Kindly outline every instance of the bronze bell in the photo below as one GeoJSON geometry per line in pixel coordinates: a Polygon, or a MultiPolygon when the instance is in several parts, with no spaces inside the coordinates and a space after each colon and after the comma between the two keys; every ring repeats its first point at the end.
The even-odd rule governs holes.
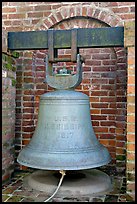
{"type": "Polygon", "coordinates": [[[78,53],[77,58],[77,72],[74,76],[69,73],[63,72],[59,74],[52,76],[49,73],[49,66],[51,65],[48,60],[48,55],[46,61],[46,69],[47,74],[46,76],[46,80],[48,84],[57,90],[41,95],[40,100],[38,119],[38,123],[33,136],[29,144],[23,148],[18,157],[17,160],[20,164],[34,168],[46,170],[73,170],[88,169],[97,167],[105,165],[111,161],[110,155],[108,151],[97,139],[94,132],[90,116],[90,105],[88,96],[80,92],[74,90],[74,88],[80,84],[82,79],[82,62],[81,57],[78,53]]]}

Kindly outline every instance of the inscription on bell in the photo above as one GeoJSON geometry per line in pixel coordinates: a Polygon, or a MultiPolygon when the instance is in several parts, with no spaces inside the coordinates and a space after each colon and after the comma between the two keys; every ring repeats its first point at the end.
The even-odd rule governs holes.
{"type": "Polygon", "coordinates": [[[47,121],[45,125],[46,130],[47,129],[52,129],[50,130],[55,129],[60,131],[63,130],[76,130],[80,129],[81,125],[82,124],[77,123],[78,119],[78,117],[74,115],[70,115],[70,116],[65,115],[63,116],[55,116],[54,119],[52,117],[48,117],[46,121],[47,121]],[[73,120],[73,124],[72,122],[73,120]]]}
{"type": "Polygon", "coordinates": [[[81,128],[81,124],[77,123],[79,124],[75,123],[77,124],[71,123],[65,123],[61,124],[63,123],[57,123],[49,122],[45,124],[45,128],[47,129],[51,129],[52,131],[52,129],[61,130],[79,130],[81,128]]]}
{"type": "MultiPolygon", "coordinates": [[[[55,116],[54,120],[57,122],[71,122],[72,121],[77,122],[78,121],[78,117],[74,115],[69,116],[65,115],[63,116],[55,116]]],[[[53,119],[49,119],[51,118],[47,119],[53,121],[53,119]]]]}

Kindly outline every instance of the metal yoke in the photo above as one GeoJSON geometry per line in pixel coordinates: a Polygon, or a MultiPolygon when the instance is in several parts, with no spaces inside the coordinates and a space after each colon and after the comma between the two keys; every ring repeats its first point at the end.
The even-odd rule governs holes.
{"type": "Polygon", "coordinates": [[[54,30],[49,30],[48,33],[48,54],[46,57],[46,78],[44,82],[47,82],[47,84],[56,89],[67,89],[74,88],[80,84],[82,80],[82,64],[83,60],[79,53],[79,49],[77,47],[77,29],[72,29],[71,32],[71,57],[69,58],[58,58],[58,49],[56,48],[54,48],[54,30]],[[52,64],[56,62],[77,62],[76,69],[76,74],[72,75],[70,74],[65,74],[53,75],[53,69],[52,64]]]}
{"type": "Polygon", "coordinates": [[[46,56],[46,77],[44,82],[46,82],[52,87],[56,89],[65,89],[74,88],[80,84],[82,80],[82,66],[83,60],[79,53],[79,48],[104,47],[124,47],[124,27],[105,27],[103,28],[75,28],[68,30],[58,30],[50,29],[46,31],[38,31],[16,32],[8,32],[8,48],[10,51],[14,50],[47,49],[48,47],[48,56],[46,56]],[[64,75],[60,74],[59,76],[53,75],[53,71],[52,64],[58,62],[77,62],[77,70],[75,75],[68,74],[64,75]],[[71,58],[58,58],[58,49],[71,49],[71,58]]]}

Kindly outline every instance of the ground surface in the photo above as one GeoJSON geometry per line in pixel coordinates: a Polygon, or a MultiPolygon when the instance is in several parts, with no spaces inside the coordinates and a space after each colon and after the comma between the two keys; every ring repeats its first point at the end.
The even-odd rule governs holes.
{"type": "MultiPolygon", "coordinates": [[[[42,202],[47,199],[50,196],[45,193],[40,191],[38,191],[24,187],[23,183],[23,179],[28,175],[33,172],[34,172],[34,170],[30,170],[28,171],[15,171],[13,175],[10,182],[4,185],[2,191],[2,202],[42,202]]],[[[57,193],[52,199],[50,202],[130,202],[132,201],[130,197],[126,194],[126,179],[122,172],[118,174],[118,173],[112,169],[108,169],[110,170],[102,170],[106,173],[111,177],[113,186],[113,191],[106,195],[95,198],[94,198],[86,197],[82,195],[77,198],[59,197],[58,198],[57,193]]]]}

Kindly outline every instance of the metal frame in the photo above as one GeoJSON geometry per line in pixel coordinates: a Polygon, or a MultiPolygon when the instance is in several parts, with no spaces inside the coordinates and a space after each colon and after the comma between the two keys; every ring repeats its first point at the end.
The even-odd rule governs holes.
{"type": "MultiPolygon", "coordinates": [[[[55,30],[51,29],[44,31],[38,31],[16,32],[8,32],[8,49],[11,50],[33,50],[48,49],[51,43],[52,43],[53,48],[51,49],[73,49],[73,50],[81,48],[88,48],[109,47],[123,47],[124,45],[124,27],[102,27],[100,28],[76,28],[68,30],[55,30]],[[54,41],[50,42],[50,37],[54,41]],[[71,43],[73,42],[77,43],[75,44],[71,43]],[[75,38],[75,40],[72,39],[75,38]]],[[[73,58],[77,59],[76,58],[75,56],[72,56],[71,60],[75,60],[73,58]]],[[[57,53],[54,53],[56,58],[57,53]]]]}

